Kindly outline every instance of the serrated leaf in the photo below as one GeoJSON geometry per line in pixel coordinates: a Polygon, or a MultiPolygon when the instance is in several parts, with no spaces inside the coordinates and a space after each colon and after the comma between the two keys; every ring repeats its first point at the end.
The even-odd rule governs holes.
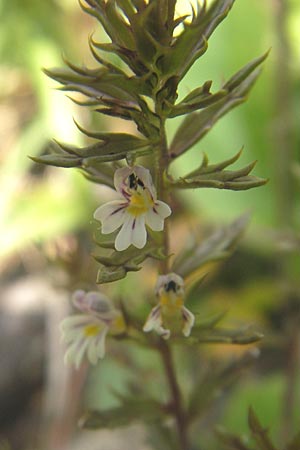
{"type": "Polygon", "coordinates": [[[249,222],[250,218],[249,214],[245,214],[226,227],[221,228],[216,231],[198,245],[194,242],[192,246],[186,250],[176,258],[173,264],[172,271],[179,274],[184,278],[190,275],[201,267],[209,262],[221,259],[229,255],[238,239],[245,229],[249,222]]]}
{"type": "Polygon", "coordinates": [[[246,100],[248,94],[255,82],[261,71],[260,69],[255,69],[237,86],[232,90],[228,90],[227,94],[223,98],[212,105],[204,109],[200,112],[194,112],[188,115],[183,121],[179,127],[174,137],[170,147],[170,154],[172,158],[175,158],[183,153],[199,141],[213,126],[218,120],[221,117],[236,106],[242,103],[246,100]]]}
{"type": "Polygon", "coordinates": [[[202,109],[211,105],[215,103],[227,95],[227,91],[223,89],[219,91],[214,94],[208,93],[210,94],[204,94],[187,101],[185,99],[181,102],[174,106],[170,111],[168,117],[173,118],[178,116],[187,114],[197,110],[202,109]]]}
{"type": "MultiPolygon", "coordinates": [[[[107,255],[94,255],[94,258],[102,265],[98,272],[97,279],[97,283],[100,284],[118,280],[124,278],[129,271],[138,271],[142,268],[141,264],[146,258],[151,257],[155,259],[161,260],[166,258],[162,247],[155,247],[153,244],[147,243],[143,249],[138,249],[132,246],[122,252],[114,250],[107,255]]],[[[107,240],[108,243],[100,241],[99,245],[105,248],[111,248],[111,242],[107,240]]]]}
{"type": "Polygon", "coordinates": [[[170,76],[176,75],[181,80],[192,65],[207,49],[207,40],[220,22],[225,18],[233,4],[235,0],[216,0],[207,11],[205,2],[200,8],[198,3],[198,11],[194,13],[191,23],[184,22],[184,31],[176,38],[174,43],[164,57],[160,59],[159,67],[163,74],[170,76]]]}
{"type": "Polygon", "coordinates": [[[210,188],[237,190],[244,190],[263,185],[268,181],[266,180],[255,176],[249,175],[256,163],[256,160],[240,169],[234,171],[224,170],[224,168],[236,161],[241,156],[241,150],[233,157],[217,164],[209,165],[206,155],[203,159],[201,166],[178,180],[169,180],[170,184],[174,187],[181,189],[210,188]]]}
{"type": "Polygon", "coordinates": [[[277,450],[271,441],[268,435],[268,429],[262,427],[261,423],[260,422],[253,409],[250,406],[248,414],[248,424],[251,431],[253,437],[258,447],[258,450],[277,450]]]}
{"type": "Polygon", "coordinates": [[[87,7],[79,0],[80,5],[83,10],[97,19],[101,24],[112,41],[116,43],[121,46],[129,47],[133,49],[134,45],[133,39],[128,26],[121,15],[118,12],[117,8],[115,7],[116,3],[114,0],[110,0],[110,2],[106,2],[102,0],[84,0],[91,8],[87,7]]]}
{"type": "Polygon", "coordinates": [[[128,425],[134,422],[140,422],[149,423],[158,421],[166,417],[162,406],[156,400],[148,399],[131,398],[129,399],[124,399],[121,406],[102,411],[89,411],[80,419],[79,424],[80,427],[89,429],[110,428],[114,428],[128,425]]]}

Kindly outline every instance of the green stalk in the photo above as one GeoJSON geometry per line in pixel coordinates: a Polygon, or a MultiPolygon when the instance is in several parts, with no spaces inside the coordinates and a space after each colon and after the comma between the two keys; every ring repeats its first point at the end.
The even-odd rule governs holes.
{"type": "Polygon", "coordinates": [[[159,349],[162,359],[165,371],[166,377],[170,390],[172,398],[171,407],[176,423],[178,435],[180,450],[188,450],[189,448],[188,438],[187,421],[187,416],[183,405],[181,392],[180,387],[178,383],[174,366],[170,347],[165,341],[161,339],[159,349]]]}
{"type": "MultiPolygon", "coordinates": [[[[161,338],[158,348],[161,356],[165,372],[166,379],[168,383],[172,399],[171,402],[171,409],[175,420],[180,448],[180,450],[188,450],[187,418],[182,401],[182,396],[175,369],[172,357],[171,348],[169,344],[161,338]]],[[[169,189],[165,185],[164,177],[169,163],[169,155],[166,134],[165,123],[165,119],[161,117],[160,141],[155,153],[155,180],[158,198],[168,204],[170,203],[169,189]]],[[[170,255],[169,244],[169,231],[168,220],[166,220],[162,236],[164,251],[166,255],[170,255]]],[[[167,258],[160,262],[159,270],[164,275],[170,271],[169,264],[169,258],[167,258]]]]}

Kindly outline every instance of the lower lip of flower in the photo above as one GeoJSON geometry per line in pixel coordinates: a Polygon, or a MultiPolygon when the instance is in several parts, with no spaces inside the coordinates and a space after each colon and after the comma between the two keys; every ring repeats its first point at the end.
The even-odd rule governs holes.
{"type": "Polygon", "coordinates": [[[93,337],[97,335],[100,331],[100,326],[95,324],[90,324],[84,328],[84,335],[87,337],[93,337]]]}

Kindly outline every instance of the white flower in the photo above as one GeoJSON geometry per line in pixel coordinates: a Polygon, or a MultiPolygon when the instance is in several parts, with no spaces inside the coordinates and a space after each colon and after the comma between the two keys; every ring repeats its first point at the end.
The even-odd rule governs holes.
{"type": "Polygon", "coordinates": [[[105,339],[108,332],[115,334],[122,334],[125,330],[125,324],[121,312],[115,309],[108,298],[98,292],[90,292],[86,293],[81,290],[76,290],[72,297],[72,301],[75,307],[81,311],[81,314],[72,315],[64,319],[61,324],[62,337],[68,348],[64,359],[66,364],[73,364],[78,369],[86,355],[89,362],[94,365],[105,356],[105,339]]]}
{"type": "Polygon", "coordinates": [[[144,333],[152,330],[156,331],[161,336],[165,339],[169,338],[171,334],[170,328],[175,330],[179,328],[182,332],[184,336],[188,337],[195,322],[195,317],[184,305],[184,281],[180,276],[174,273],[170,273],[170,274],[159,276],[156,286],[155,291],[159,301],[158,305],[153,308],[150,313],[143,328],[144,333]],[[169,328],[165,328],[166,324],[169,328]]]}
{"type": "Polygon", "coordinates": [[[114,177],[114,183],[116,191],[121,195],[121,199],[109,202],[97,208],[94,214],[94,218],[102,223],[102,233],[107,234],[111,233],[121,227],[115,241],[115,246],[116,250],[121,251],[127,249],[131,244],[140,249],[144,247],[146,243],[147,237],[146,225],[154,231],[162,231],[164,227],[164,219],[168,217],[171,213],[170,207],[165,203],[157,199],[156,191],[149,170],[139,166],[125,167],[116,170],[114,177]]]}

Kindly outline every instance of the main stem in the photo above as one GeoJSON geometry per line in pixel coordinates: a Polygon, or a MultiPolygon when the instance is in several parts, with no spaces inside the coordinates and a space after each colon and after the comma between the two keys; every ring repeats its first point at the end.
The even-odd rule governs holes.
{"type": "Polygon", "coordinates": [[[161,340],[160,346],[159,348],[164,366],[166,377],[168,382],[172,397],[172,401],[171,406],[172,410],[176,423],[177,428],[180,447],[181,450],[188,450],[189,447],[188,442],[187,424],[186,415],[183,405],[182,401],[182,397],[179,385],[177,380],[172,358],[171,350],[169,346],[165,341],[161,340]]]}
{"type": "MultiPolygon", "coordinates": [[[[163,339],[160,340],[159,349],[163,363],[167,380],[172,398],[171,407],[176,423],[180,447],[181,450],[188,450],[188,439],[186,413],[184,409],[180,387],[177,378],[170,347],[163,339]]],[[[169,162],[169,156],[166,136],[165,123],[164,119],[161,119],[160,144],[157,148],[155,165],[156,185],[157,193],[159,199],[169,204],[169,193],[164,184],[165,171],[167,170],[169,162]]],[[[166,256],[170,254],[169,243],[169,234],[168,219],[165,223],[165,228],[163,232],[163,243],[164,253],[166,256]]],[[[160,267],[159,269],[162,274],[166,274],[170,271],[169,264],[169,259],[168,257],[160,262],[160,267]]]]}
{"type": "MultiPolygon", "coordinates": [[[[169,194],[167,190],[164,185],[164,181],[165,171],[167,170],[169,162],[169,156],[168,149],[165,126],[165,120],[161,118],[160,136],[160,140],[159,145],[156,150],[155,159],[155,177],[157,193],[159,199],[169,204],[169,194]]],[[[168,220],[166,220],[164,230],[162,234],[164,253],[166,256],[170,254],[169,247],[169,231],[168,220]]],[[[159,269],[162,274],[165,274],[169,272],[169,258],[167,257],[160,262],[160,267],[159,269]]]]}

